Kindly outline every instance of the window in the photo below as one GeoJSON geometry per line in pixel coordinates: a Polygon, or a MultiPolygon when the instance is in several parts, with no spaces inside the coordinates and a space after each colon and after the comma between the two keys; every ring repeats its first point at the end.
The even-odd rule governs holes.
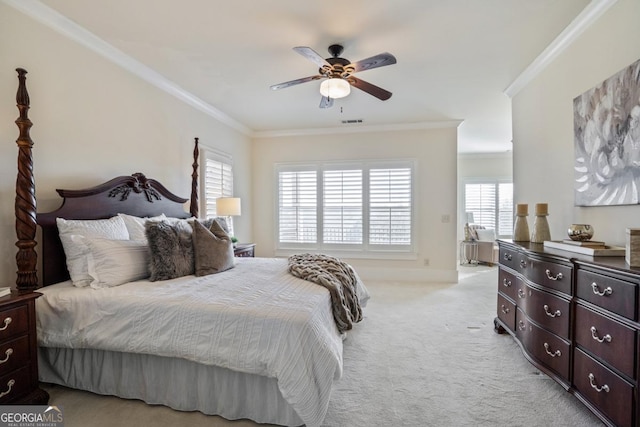
{"type": "Polygon", "coordinates": [[[352,164],[330,163],[315,165],[277,165],[278,219],[277,244],[280,249],[337,250],[359,252],[413,252],[413,161],[397,161],[393,162],[360,162],[352,164]]]}
{"type": "Polygon", "coordinates": [[[473,213],[474,223],[496,230],[497,237],[508,237],[512,236],[513,228],[513,184],[510,182],[477,182],[475,183],[466,183],[464,189],[464,208],[463,212],[469,212],[473,213]]]}
{"type": "Polygon", "coordinates": [[[230,156],[211,150],[205,150],[204,155],[203,165],[204,171],[203,176],[204,180],[203,184],[205,205],[205,213],[208,218],[216,216],[216,199],[220,197],[233,197],[233,177],[232,160],[230,156]]]}

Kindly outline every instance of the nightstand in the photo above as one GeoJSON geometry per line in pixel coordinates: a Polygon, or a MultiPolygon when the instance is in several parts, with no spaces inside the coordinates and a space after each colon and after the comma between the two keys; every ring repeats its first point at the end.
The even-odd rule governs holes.
{"type": "Polygon", "coordinates": [[[49,396],[47,392],[39,388],[38,375],[37,352],[35,300],[42,294],[34,292],[20,293],[13,291],[11,295],[0,297],[0,404],[38,404],[43,405],[48,402],[49,396]]]}
{"type": "Polygon", "coordinates": [[[237,257],[254,257],[255,255],[255,243],[238,243],[234,248],[234,255],[237,257]]]}

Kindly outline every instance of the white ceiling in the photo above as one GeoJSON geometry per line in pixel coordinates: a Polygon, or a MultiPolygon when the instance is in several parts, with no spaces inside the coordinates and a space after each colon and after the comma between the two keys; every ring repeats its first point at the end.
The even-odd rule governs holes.
{"type": "Polygon", "coordinates": [[[137,0],[88,1],[84,0],[20,0],[23,8],[48,6],[201,100],[224,118],[249,135],[272,135],[280,133],[313,132],[347,126],[399,127],[427,126],[432,122],[463,120],[459,128],[459,152],[503,152],[511,149],[511,103],[505,91],[589,4],[590,0],[328,0],[311,2],[298,0],[259,1],[255,0],[183,0],[179,1],[137,0]],[[391,99],[383,102],[355,88],[347,98],[336,100],[333,109],[320,109],[319,80],[276,91],[269,90],[273,84],[317,74],[317,66],[292,50],[293,46],[308,46],[328,58],[327,47],[335,42],[346,46],[342,57],[355,61],[388,51],[397,58],[397,64],[357,73],[357,77],[393,92],[391,99]],[[342,125],[341,120],[363,119],[363,125],[342,125]]]}

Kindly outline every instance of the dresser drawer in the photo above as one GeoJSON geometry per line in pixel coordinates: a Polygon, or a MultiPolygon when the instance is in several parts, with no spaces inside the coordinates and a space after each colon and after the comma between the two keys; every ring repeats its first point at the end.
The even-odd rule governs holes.
{"type": "Polygon", "coordinates": [[[535,324],[525,315],[523,311],[518,310],[517,315],[517,335],[529,354],[545,366],[552,370],[565,380],[568,381],[569,377],[570,357],[570,343],[543,329],[535,324]]]}
{"type": "Polygon", "coordinates": [[[498,292],[497,303],[497,312],[498,318],[504,322],[511,331],[515,331],[516,308],[515,304],[514,304],[498,292]]]}
{"type": "Polygon", "coordinates": [[[612,319],[603,316],[578,304],[576,305],[575,328],[575,340],[577,344],[588,350],[596,356],[630,377],[634,379],[634,353],[636,346],[636,334],[634,330],[612,319]]]}
{"type": "Polygon", "coordinates": [[[499,263],[510,268],[514,270],[519,271],[519,263],[522,257],[526,257],[522,255],[517,251],[504,247],[500,247],[499,259],[499,263]]]}
{"type": "Polygon", "coordinates": [[[570,302],[544,291],[532,288],[523,282],[519,282],[517,293],[517,303],[525,312],[527,316],[545,328],[565,339],[569,338],[570,302]]]}
{"type": "Polygon", "coordinates": [[[517,281],[522,281],[514,276],[514,275],[503,269],[499,269],[499,284],[498,291],[504,294],[514,300],[516,299],[516,295],[517,281]]]}
{"type": "Polygon", "coordinates": [[[31,358],[29,342],[29,335],[24,335],[22,336],[4,343],[0,344],[0,375],[2,375],[20,367],[29,364],[31,358]]]}
{"type": "Polygon", "coordinates": [[[635,321],[637,294],[637,287],[635,284],[618,279],[579,269],[577,274],[576,295],[580,298],[620,315],[635,321]]]}
{"type": "Polygon", "coordinates": [[[593,404],[618,426],[631,426],[634,407],[633,397],[635,392],[633,386],[579,349],[574,351],[574,371],[573,382],[578,392],[593,404]]]}
{"type": "Polygon", "coordinates": [[[26,333],[28,326],[28,307],[26,304],[20,306],[0,311],[0,342],[8,338],[16,335],[26,333]]]}
{"type": "Polygon", "coordinates": [[[33,386],[31,383],[29,367],[25,367],[9,373],[0,377],[0,404],[8,403],[22,396],[26,393],[30,391],[33,386]]]}
{"type": "Polygon", "coordinates": [[[565,265],[534,259],[530,259],[527,265],[523,270],[526,270],[526,276],[533,282],[539,285],[562,292],[568,295],[571,294],[571,285],[573,268],[565,265]]]}

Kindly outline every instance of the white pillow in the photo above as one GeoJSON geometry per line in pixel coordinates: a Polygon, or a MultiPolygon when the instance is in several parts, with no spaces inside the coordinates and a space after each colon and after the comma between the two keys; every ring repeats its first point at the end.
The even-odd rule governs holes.
{"type": "Polygon", "coordinates": [[[145,232],[145,223],[147,220],[158,221],[166,219],[166,216],[163,214],[153,217],[139,217],[126,214],[119,213],[118,216],[122,218],[128,231],[130,240],[145,241],[147,240],[145,232]]]}
{"type": "Polygon", "coordinates": [[[494,241],[496,240],[495,231],[496,230],[490,229],[477,229],[476,231],[478,238],[479,241],[494,241]]]}
{"type": "Polygon", "coordinates": [[[90,286],[95,289],[117,286],[129,282],[149,277],[148,266],[150,258],[147,241],[96,239],[87,239],[86,243],[89,250],[87,259],[88,273],[92,279],[90,286]]]}
{"type": "Polygon", "coordinates": [[[117,240],[129,240],[129,235],[122,217],[115,216],[111,218],[103,220],[67,220],[60,218],[56,219],[59,235],[65,252],[67,267],[72,281],[75,286],[80,287],[88,286],[93,279],[88,275],[87,264],[87,256],[88,252],[87,239],[102,238],[117,240]]]}

